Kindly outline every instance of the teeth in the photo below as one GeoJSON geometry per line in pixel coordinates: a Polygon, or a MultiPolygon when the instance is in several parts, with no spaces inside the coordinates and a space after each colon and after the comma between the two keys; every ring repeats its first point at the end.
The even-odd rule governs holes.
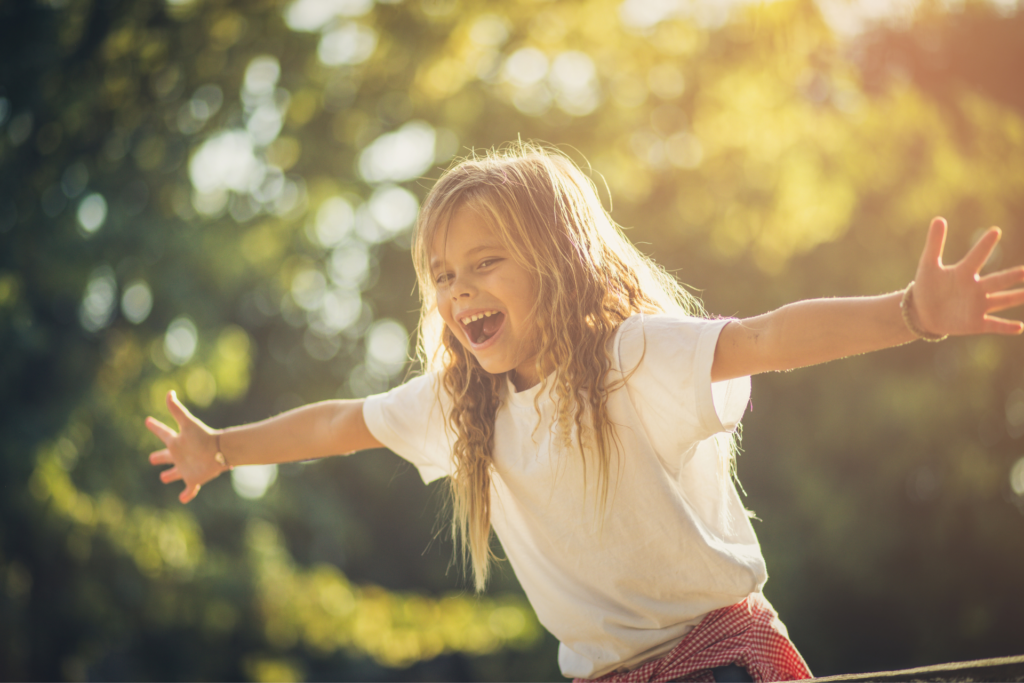
{"type": "Polygon", "coordinates": [[[463,324],[468,324],[477,320],[478,320],[495,315],[499,311],[489,311],[477,314],[467,317],[462,320],[463,324]]]}

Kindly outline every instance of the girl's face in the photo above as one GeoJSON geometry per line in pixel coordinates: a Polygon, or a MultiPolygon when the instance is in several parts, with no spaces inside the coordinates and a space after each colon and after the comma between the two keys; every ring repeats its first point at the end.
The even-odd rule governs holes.
{"type": "Polygon", "coordinates": [[[485,371],[496,374],[513,371],[511,379],[520,392],[540,381],[536,370],[537,336],[533,315],[537,289],[534,276],[512,258],[497,234],[476,211],[464,205],[456,211],[447,229],[437,231],[430,246],[430,267],[435,286],[438,310],[445,323],[461,344],[473,354],[485,371]]]}

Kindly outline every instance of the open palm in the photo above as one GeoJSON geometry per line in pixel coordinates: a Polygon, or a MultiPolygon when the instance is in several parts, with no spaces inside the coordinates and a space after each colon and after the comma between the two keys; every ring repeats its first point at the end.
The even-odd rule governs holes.
{"type": "Polygon", "coordinates": [[[998,227],[989,229],[959,262],[951,266],[942,265],[942,257],[947,231],[946,220],[936,217],[932,222],[916,274],[914,288],[914,308],[922,329],[937,335],[1004,334],[1020,334],[1024,329],[1024,323],[990,315],[993,313],[1024,304],[1024,289],[1009,289],[1024,281],[1024,265],[983,276],[980,273],[1002,235],[998,227]]]}
{"type": "Polygon", "coordinates": [[[173,465],[160,473],[160,479],[164,484],[182,480],[186,488],[178,495],[181,503],[187,503],[196,497],[202,485],[213,479],[228,468],[216,460],[217,452],[216,432],[197,419],[180,403],[174,391],[167,393],[167,405],[179,428],[178,433],[153,417],[146,417],[145,426],[164,442],[165,448],[154,452],[148,457],[153,466],[173,465]]]}

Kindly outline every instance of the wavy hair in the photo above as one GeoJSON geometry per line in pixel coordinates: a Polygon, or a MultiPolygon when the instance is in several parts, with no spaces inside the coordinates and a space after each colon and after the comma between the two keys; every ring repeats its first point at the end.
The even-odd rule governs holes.
{"type": "Polygon", "coordinates": [[[555,431],[561,446],[578,451],[584,462],[584,475],[596,466],[601,504],[606,504],[616,440],[607,410],[608,394],[622,384],[605,380],[611,364],[608,343],[620,324],[632,314],[669,312],[704,315],[699,302],[674,279],[630,243],[602,205],[595,185],[570,159],[557,150],[523,142],[457,161],[436,183],[423,203],[415,230],[413,252],[422,304],[419,333],[419,356],[426,370],[439,373],[438,392],[446,393],[451,406],[446,427],[454,433],[454,467],[450,482],[453,536],[462,557],[471,567],[477,591],[485,586],[490,564],[490,489],[495,416],[504,394],[505,377],[488,374],[441,320],[429,264],[432,241],[462,207],[470,207],[482,217],[514,259],[536,279],[537,299],[533,312],[538,343],[537,368],[555,404],[555,431]]]}

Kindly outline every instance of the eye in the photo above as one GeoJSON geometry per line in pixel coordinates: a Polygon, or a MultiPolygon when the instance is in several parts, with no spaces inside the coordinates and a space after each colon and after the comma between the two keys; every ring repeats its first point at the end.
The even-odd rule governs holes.
{"type": "Polygon", "coordinates": [[[448,282],[450,274],[448,273],[441,273],[435,277],[435,285],[442,285],[448,282]]]}
{"type": "Polygon", "coordinates": [[[484,260],[480,263],[480,267],[485,268],[490,266],[500,261],[501,259],[496,257],[492,257],[484,260]]]}

